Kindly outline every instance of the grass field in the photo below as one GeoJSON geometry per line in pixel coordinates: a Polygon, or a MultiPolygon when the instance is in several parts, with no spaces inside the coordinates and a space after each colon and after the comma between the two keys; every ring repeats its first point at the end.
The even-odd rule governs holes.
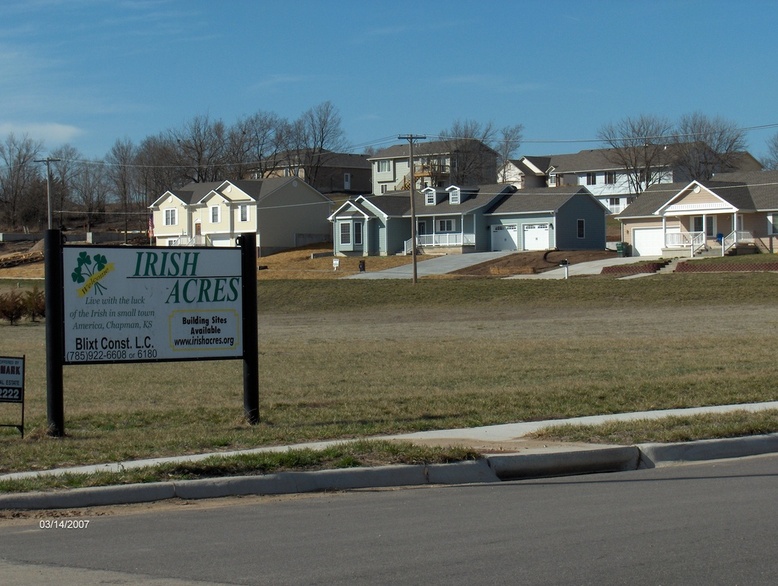
{"type": "MultiPolygon", "coordinates": [[[[46,436],[45,331],[43,324],[0,325],[0,355],[27,357],[27,434],[23,440],[12,428],[0,428],[0,472],[341,438],[607,413],[776,400],[778,306],[775,295],[778,275],[771,273],[739,274],[666,275],[623,281],[607,277],[578,278],[566,281],[432,280],[414,284],[404,281],[270,280],[259,283],[260,425],[248,426],[242,416],[242,366],[240,361],[205,361],[181,363],[71,366],[65,368],[65,439],[53,439],[46,436]]],[[[0,423],[18,422],[19,405],[0,404],[0,423]]]]}

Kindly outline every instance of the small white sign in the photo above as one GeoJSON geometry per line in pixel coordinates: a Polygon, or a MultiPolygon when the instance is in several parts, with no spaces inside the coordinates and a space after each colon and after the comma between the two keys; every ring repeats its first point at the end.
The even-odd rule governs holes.
{"type": "Polygon", "coordinates": [[[0,402],[7,402],[22,403],[24,394],[24,358],[8,357],[0,357],[0,402]]]}

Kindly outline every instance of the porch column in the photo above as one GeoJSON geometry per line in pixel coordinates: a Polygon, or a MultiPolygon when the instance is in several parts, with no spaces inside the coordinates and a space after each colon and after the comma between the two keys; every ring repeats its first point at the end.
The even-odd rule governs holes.
{"type": "MultiPolygon", "coordinates": [[[[666,235],[666,216],[662,215],[662,221],[663,241],[663,248],[667,248],[666,235]]],[[[633,233],[633,237],[634,239],[634,235],[633,233]]]]}

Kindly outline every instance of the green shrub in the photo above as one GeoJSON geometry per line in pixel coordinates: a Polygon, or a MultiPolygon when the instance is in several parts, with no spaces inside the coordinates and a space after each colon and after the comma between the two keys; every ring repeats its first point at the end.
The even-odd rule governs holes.
{"type": "Polygon", "coordinates": [[[26,313],[33,322],[39,317],[45,317],[45,298],[44,293],[36,284],[31,291],[26,291],[24,294],[24,302],[26,313]]]}

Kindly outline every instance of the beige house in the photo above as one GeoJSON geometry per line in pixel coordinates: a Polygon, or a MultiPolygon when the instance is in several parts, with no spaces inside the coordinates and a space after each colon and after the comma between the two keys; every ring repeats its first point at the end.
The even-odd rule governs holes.
{"type": "Polygon", "coordinates": [[[730,254],[748,250],[774,252],[778,235],[778,170],[746,173],[729,173],[716,175],[713,180],[653,185],[639,196],[617,218],[622,224],[622,240],[630,246],[632,256],[656,256],[669,257],[730,254]]]}
{"type": "Polygon", "coordinates": [[[300,179],[290,177],[255,180],[191,183],[178,190],[167,191],[150,206],[153,214],[154,242],[157,246],[237,246],[237,236],[244,233],[256,233],[259,255],[317,242],[328,242],[331,238],[331,226],[328,219],[333,202],[300,179]]]}

